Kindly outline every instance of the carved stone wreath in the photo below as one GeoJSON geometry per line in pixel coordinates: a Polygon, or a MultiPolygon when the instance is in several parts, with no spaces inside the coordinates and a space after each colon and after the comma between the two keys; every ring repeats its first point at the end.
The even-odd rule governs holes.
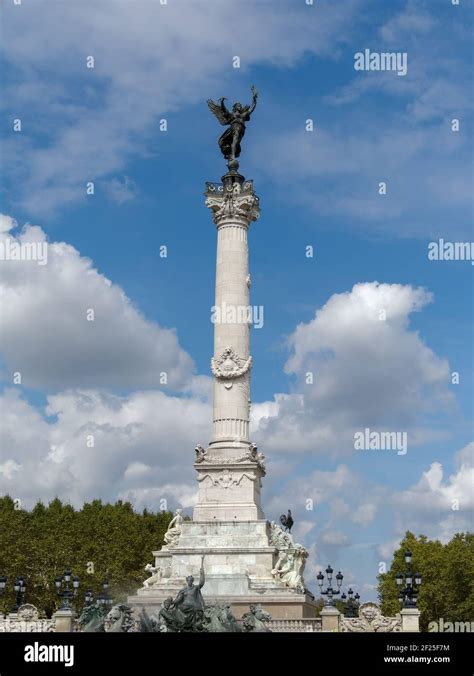
{"type": "Polygon", "coordinates": [[[39,619],[39,611],[34,605],[30,604],[25,604],[19,607],[17,612],[17,616],[18,620],[25,621],[35,621],[39,619]]]}
{"type": "Polygon", "coordinates": [[[247,360],[238,357],[231,346],[227,346],[221,355],[217,358],[211,358],[211,368],[213,375],[217,378],[226,379],[233,379],[241,376],[248,372],[252,365],[252,358],[250,355],[247,360]]]}

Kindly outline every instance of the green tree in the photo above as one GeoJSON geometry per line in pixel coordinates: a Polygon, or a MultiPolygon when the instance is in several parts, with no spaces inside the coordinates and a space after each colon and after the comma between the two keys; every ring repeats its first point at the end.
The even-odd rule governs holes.
{"type": "Polygon", "coordinates": [[[6,593],[0,600],[0,611],[10,612],[14,606],[13,579],[20,574],[25,577],[27,585],[27,601],[35,605],[48,617],[60,605],[54,584],[55,576],[62,576],[65,569],[70,567],[74,575],[79,576],[81,582],[77,606],[81,606],[85,589],[90,587],[96,595],[101,593],[101,583],[107,576],[110,586],[110,591],[115,600],[120,601],[136,591],[145,578],[144,565],[152,560],[151,552],[160,548],[172,514],[168,512],[153,513],[145,509],[143,513],[135,512],[131,504],[120,500],[113,504],[103,504],[99,499],[85,504],[79,511],[55,498],[46,506],[39,501],[31,511],[15,508],[14,502],[8,495],[0,499],[0,574],[8,578],[6,593]]]}
{"type": "Polygon", "coordinates": [[[400,609],[396,579],[396,573],[405,571],[404,553],[408,548],[412,553],[412,573],[421,572],[422,580],[417,605],[420,611],[420,629],[426,631],[430,622],[443,618],[445,622],[470,621],[474,620],[474,533],[456,534],[445,546],[438,540],[433,541],[422,535],[417,538],[413,533],[407,532],[399,547],[395,552],[390,570],[378,576],[378,592],[382,610],[385,615],[395,615],[400,609]]]}

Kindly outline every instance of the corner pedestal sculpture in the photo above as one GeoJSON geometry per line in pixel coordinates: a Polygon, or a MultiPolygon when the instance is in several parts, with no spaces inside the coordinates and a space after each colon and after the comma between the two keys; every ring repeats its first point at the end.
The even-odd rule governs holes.
{"type": "Polygon", "coordinates": [[[275,619],[314,617],[316,613],[314,599],[305,590],[303,574],[307,551],[277,526],[266,521],[261,504],[261,484],[265,474],[264,457],[249,438],[251,356],[249,343],[251,322],[249,298],[251,281],[248,266],[248,232],[250,224],[259,217],[259,200],[254,191],[253,182],[238,174],[241,145],[246,123],[255,109],[258,93],[253,87],[253,103],[247,107],[237,103],[229,111],[221,98],[220,105],[209,99],[208,105],[221,124],[229,126],[218,142],[229,168],[221,183],[207,183],[206,205],[211,211],[217,230],[217,251],[214,320],[214,353],[210,363],[214,382],[213,438],[208,447],[196,446],[194,466],[196,470],[199,490],[192,521],[185,521],[178,510],[165,537],[165,544],[160,551],[153,552],[155,560],[146,570],[152,574],[134,597],[129,598],[130,605],[144,607],[152,612],[167,599],[174,598],[183,587],[187,576],[198,574],[201,558],[205,554],[205,584],[202,591],[206,604],[229,602],[237,618],[249,612],[249,605],[260,605],[275,619]]]}

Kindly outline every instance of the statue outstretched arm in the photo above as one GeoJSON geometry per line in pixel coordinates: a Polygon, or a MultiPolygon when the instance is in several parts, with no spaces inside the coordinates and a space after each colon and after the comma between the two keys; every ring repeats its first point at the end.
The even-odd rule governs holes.
{"type": "Polygon", "coordinates": [[[256,108],[258,93],[254,85],[251,89],[253,96],[252,103],[248,108],[247,115],[250,116],[256,108]]]}

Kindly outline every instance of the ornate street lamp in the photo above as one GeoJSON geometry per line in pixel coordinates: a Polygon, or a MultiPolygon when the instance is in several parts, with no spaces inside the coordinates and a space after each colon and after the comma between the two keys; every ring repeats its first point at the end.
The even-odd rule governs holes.
{"type": "Polygon", "coordinates": [[[406,567],[405,574],[404,576],[400,571],[396,576],[396,581],[399,591],[399,601],[402,606],[406,608],[412,608],[416,607],[419,588],[421,584],[421,573],[415,573],[414,577],[411,570],[412,552],[408,549],[404,555],[406,567]]]}
{"type": "Polygon", "coordinates": [[[58,596],[62,598],[60,610],[71,610],[71,602],[72,598],[77,596],[77,592],[80,582],[78,576],[72,576],[72,573],[70,569],[66,569],[62,578],[60,575],[55,578],[55,585],[58,596]],[[72,580],[73,591],[70,588],[70,584],[72,580]]]}
{"type": "Polygon", "coordinates": [[[26,584],[25,580],[23,576],[20,576],[15,579],[14,587],[15,595],[16,593],[15,599],[15,603],[14,612],[17,612],[21,605],[23,605],[26,592],[26,584]]]}
{"type": "Polygon", "coordinates": [[[102,583],[103,593],[97,598],[98,602],[104,613],[108,612],[112,605],[112,598],[108,595],[109,584],[108,579],[104,579],[102,583]]]}
{"type": "MultiPolygon", "coordinates": [[[[15,594],[15,604],[13,608],[13,612],[17,612],[20,607],[24,603],[26,591],[26,582],[24,577],[21,575],[17,577],[16,576],[13,587],[15,594]]],[[[4,595],[6,590],[7,578],[4,576],[0,576],[0,596],[4,595]]]]}
{"type": "Polygon", "coordinates": [[[324,576],[321,571],[316,577],[320,590],[320,594],[326,596],[325,605],[328,606],[335,606],[334,602],[333,597],[340,594],[340,588],[342,584],[343,576],[340,571],[335,575],[336,581],[337,589],[332,588],[333,570],[329,564],[326,570],[326,575],[328,583],[326,590],[323,590],[323,586],[324,576]]]}
{"type": "MultiPolygon", "coordinates": [[[[108,593],[109,585],[108,579],[104,579],[101,585],[103,591],[95,600],[96,603],[105,615],[111,607],[113,602],[111,598],[108,593]]],[[[84,599],[86,608],[94,603],[94,594],[92,588],[86,589],[84,599]]]]}
{"type": "MultiPolygon", "coordinates": [[[[345,617],[352,618],[358,617],[359,604],[360,596],[358,593],[354,595],[352,588],[349,588],[348,593],[348,599],[345,604],[344,613],[345,617]]],[[[340,599],[345,601],[347,597],[343,594],[340,599]]]]}

